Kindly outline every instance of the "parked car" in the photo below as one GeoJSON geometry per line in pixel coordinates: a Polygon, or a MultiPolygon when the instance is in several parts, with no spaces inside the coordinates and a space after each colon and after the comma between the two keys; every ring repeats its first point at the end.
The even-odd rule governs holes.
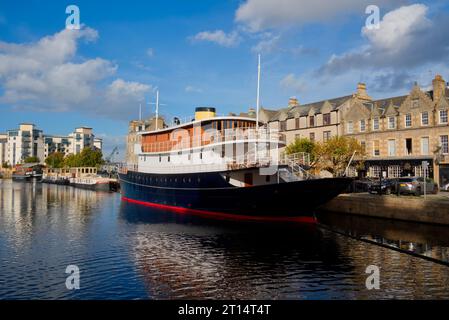
{"type": "Polygon", "coordinates": [[[399,194],[412,194],[418,196],[424,193],[424,182],[426,185],[426,193],[431,193],[435,194],[438,193],[438,185],[431,179],[427,177],[426,182],[423,177],[404,177],[398,179],[399,194]]]}
{"type": "Polygon", "coordinates": [[[382,194],[386,194],[388,195],[395,192],[396,191],[397,179],[383,179],[380,181],[376,181],[371,183],[368,188],[368,192],[371,193],[382,194]]]}

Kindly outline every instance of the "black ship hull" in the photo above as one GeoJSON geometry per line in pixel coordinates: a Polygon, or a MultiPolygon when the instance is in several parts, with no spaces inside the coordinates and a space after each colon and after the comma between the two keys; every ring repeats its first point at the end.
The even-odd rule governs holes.
{"type": "Polygon", "coordinates": [[[199,215],[214,218],[248,220],[315,222],[314,213],[317,207],[327,202],[345,190],[352,180],[348,178],[337,178],[306,180],[293,182],[246,187],[237,187],[231,186],[225,181],[220,173],[207,173],[164,175],[141,173],[130,171],[126,174],[119,174],[121,191],[123,200],[139,204],[173,211],[177,213],[199,215]]]}

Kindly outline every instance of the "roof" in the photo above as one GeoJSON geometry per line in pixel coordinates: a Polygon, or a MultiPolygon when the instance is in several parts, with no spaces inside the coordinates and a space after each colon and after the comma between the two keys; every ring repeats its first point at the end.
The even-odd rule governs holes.
{"type": "Polygon", "coordinates": [[[311,109],[314,109],[314,114],[320,114],[323,106],[327,101],[333,106],[333,110],[335,110],[342,104],[349,99],[353,97],[352,95],[348,95],[340,97],[316,102],[315,102],[302,105],[292,106],[278,110],[274,116],[270,117],[270,121],[279,121],[280,115],[287,112],[287,118],[293,118],[297,115],[304,116],[308,115],[311,109]]]}
{"type": "Polygon", "coordinates": [[[408,96],[409,95],[402,95],[404,96],[400,96],[394,97],[375,100],[369,102],[365,102],[363,103],[371,112],[371,108],[374,107],[379,109],[381,115],[382,113],[382,116],[390,104],[397,108],[405,101],[408,96]]]}

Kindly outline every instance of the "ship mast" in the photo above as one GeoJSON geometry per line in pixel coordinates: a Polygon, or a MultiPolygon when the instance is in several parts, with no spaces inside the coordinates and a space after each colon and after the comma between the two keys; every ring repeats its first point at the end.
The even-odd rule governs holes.
{"type": "Polygon", "coordinates": [[[257,84],[257,88],[256,107],[256,130],[258,130],[259,124],[259,117],[260,99],[260,85],[261,67],[261,56],[262,55],[258,54],[258,71],[257,84]]]}
{"type": "Polygon", "coordinates": [[[156,124],[155,125],[155,130],[158,130],[158,126],[159,110],[159,106],[162,105],[166,105],[164,104],[160,104],[159,101],[159,90],[156,90],[156,103],[150,102],[147,103],[150,105],[154,105],[156,106],[155,117],[156,124]]]}

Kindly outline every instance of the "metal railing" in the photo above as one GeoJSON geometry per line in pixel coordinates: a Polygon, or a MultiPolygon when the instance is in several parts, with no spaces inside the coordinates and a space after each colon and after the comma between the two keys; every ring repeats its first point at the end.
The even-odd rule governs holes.
{"type": "Polygon", "coordinates": [[[253,128],[244,130],[234,129],[227,129],[222,133],[218,131],[214,134],[210,135],[206,134],[183,137],[174,137],[170,140],[162,142],[152,142],[148,143],[142,142],[141,151],[146,153],[159,152],[180,151],[180,150],[207,146],[213,144],[237,142],[247,142],[262,143],[267,142],[280,144],[279,143],[285,144],[286,140],[285,136],[274,129],[261,129],[257,131],[253,128]],[[174,138],[178,138],[178,140],[172,139],[174,138]]]}

